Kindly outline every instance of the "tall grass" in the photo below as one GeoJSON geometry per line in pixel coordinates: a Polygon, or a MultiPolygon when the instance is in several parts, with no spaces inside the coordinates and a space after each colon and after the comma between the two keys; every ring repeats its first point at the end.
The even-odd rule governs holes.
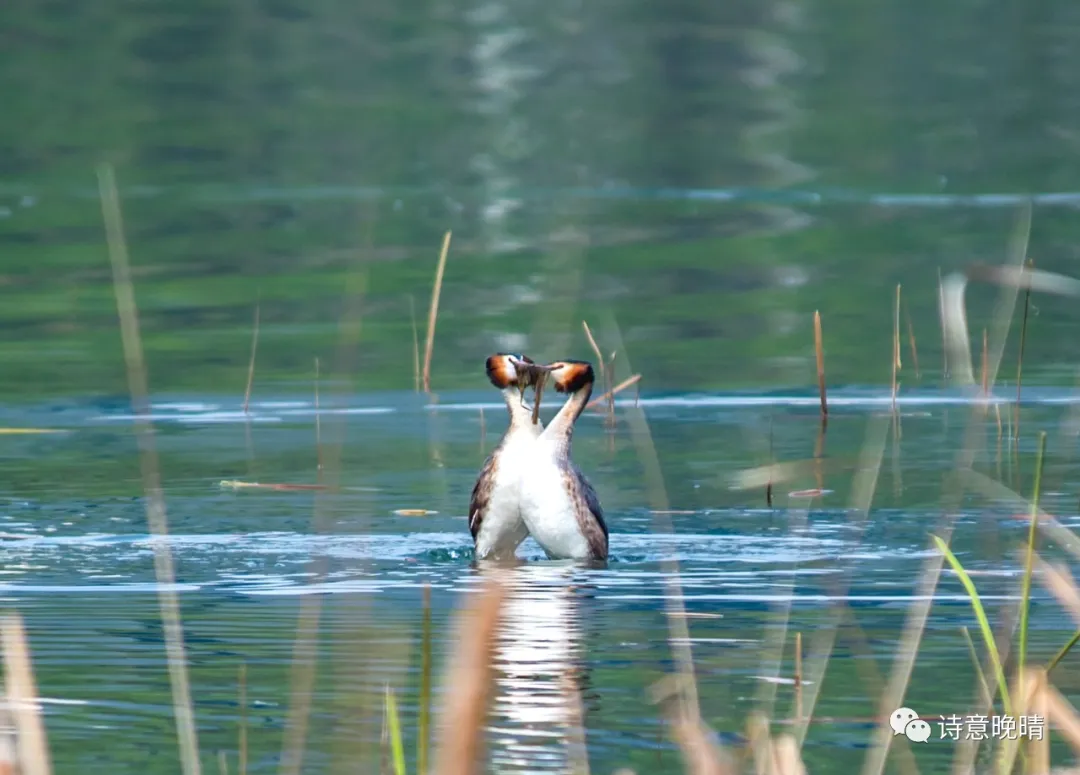
{"type": "Polygon", "coordinates": [[[181,767],[185,775],[201,775],[201,765],[179,606],[175,589],[175,574],[171,550],[167,542],[168,528],[165,502],[150,413],[150,399],[128,253],[114,171],[111,165],[103,164],[98,168],[98,181],[128,382],[134,411],[147,520],[153,537],[154,559],[159,601],[163,622],[175,720],[180,746],[181,767]]]}

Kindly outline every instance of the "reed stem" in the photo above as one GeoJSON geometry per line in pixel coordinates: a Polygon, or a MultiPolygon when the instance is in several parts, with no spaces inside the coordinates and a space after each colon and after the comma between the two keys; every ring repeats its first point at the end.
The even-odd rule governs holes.
{"type": "Polygon", "coordinates": [[[451,239],[451,231],[447,231],[444,237],[437,266],[429,311],[422,378],[424,392],[430,393],[431,362],[433,351],[435,330],[437,319],[439,302],[447,257],[451,239]]]}
{"type": "Polygon", "coordinates": [[[174,716],[180,750],[181,768],[184,775],[201,775],[201,765],[178,599],[174,588],[175,574],[171,550],[167,542],[168,523],[150,412],[149,392],[132,278],[114,170],[110,164],[101,164],[97,171],[102,208],[129,388],[135,415],[135,428],[140,454],[140,465],[148,525],[153,536],[155,574],[159,585],[158,593],[172,694],[174,716]]]}
{"type": "Polygon", "coordinates": [[[895,413],[896,410],[896,402],[898,389],[897,380],[897,375],[902,366],[900,354],[900,317],[901,295],[901,285],[897,283],[894,310],[894,325],[892,345],[892,381],[891,386],[892,404],[892,408],[895,413]]]}
{"type": "Polygon", "coordinates": [[[827,423],[828,410],[826,393],[822,333],[820,313],[816,310],[814,314],[814,332],[817,372],[821,407],[822,425],[823,429],[827,423]]]}
{"type": "Polygon", "coordinates": [[[260,326],[260,310],[261,304],[257,302],[254,314],[254,323],[248,373],[243,406],[244,413],[247,414],[249,410],[249,403],[252,390],[260,326]]]}
{"type": "Polygon", "coordinates": [[[911,353],[916,379],[921,381],[921,373],[918,360],[917,352],[916,339],[913,331],[913,327],[909,311],[905,301],[903,306],[909,344],[909,348],[911,353]]]}
{"type": "Polygon", "coordinates": [[[246,663],[241,661],[238,671],[238,695],[239,712],[238,733],[238,775],[246,775],[248,764],[248,724],[247,671],[246,663]]]}
{"type": "Polygon", "coordinates": [[[415,301],[413,295],[408,296],[409,301],[411,328],[412,334],[413,356],[414,391],[419,394],[421,386],[421,373],[418,331],[415,312],[415,301]]]}
{"type": "MultiPolygon", "coordinates": [[[[1026,335],[1030,305],[1031,286],[1029,281],[1025,289],[1025,298],[1019,347],[1017,371],[1017,387],[1016,402],[1014,410],[1013,446],[1017,449],[1020,430],[1020,408],[1022,384],[1022,369],[1026,340],[1026,335]]],[[[1033,259],[1028,259],[1026,263],[1029,270],[1033,267],[1033,259]]]]}
{"type": "Polygon", "coordinates": [[[422,598],[421,673],[420,679],[418,724],[417,767],[418,775],[427,775],[430,743],[430,725],[432,681],[432,645],[431,590],[429,583],[424,585],[422,598]]]}
{"type": "Polygon", "coordinates": [[[1020,611],[1018,665],[1017,669],[1020,683],[1020,697],[1024,696],[1023,685],[1028,636],[1030,599],[1034,551],[1039,509],[1039,502],[1047,434],[1043,430],[1039,436],[1039,443],[1037,457],[1025,562],[1025,567],[1022,585],[1020,611]]]}

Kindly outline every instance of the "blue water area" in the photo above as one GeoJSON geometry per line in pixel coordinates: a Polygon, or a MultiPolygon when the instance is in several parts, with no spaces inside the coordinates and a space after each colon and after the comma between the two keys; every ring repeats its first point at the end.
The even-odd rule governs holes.
{"type": "MultiPolygon", "coordinates": [[[[304,771],[332,771],[344,761],[378,751],[385,686],[399,697],[411,760],[415,756],[424,589],[430,589],[436,686],[459,642],[453,616],[484,576],[474,563],[464,512],[480,462],[506,426],[505,408],[489,394],[422,395],[392,392],[351,399],[284,397],[254,400],[247,414],[234,397],[160,397],[151,409],[170,532],[155,538],[148,527],[131,407],[125,401],[57,402],[3,411],[0,424],[55,432],[5,436],[3,466],[13,484],[0,506],[0,596],[25,617],[54,758],[65,770],[107,764],[115,772],[175,772],[177,754],[158,592],[171,589],[179,599],[200,743],[208,767],[220,750],[236,764],[243,722],[250,771],[276,771],[299,684],[310,705],[304,771]],[[274,490],[238,484],[312,485],[337,466],[334,490],[274,490]],[[159,582],[154,550],[170,555],[176,578],[167,586],[159,582]],[[312,665],[311,684],[294,683],[312,665]]],[[[952,525],[954,551],[971,573],[994,622],[1016,609],[1027,524],[1017,503],[970,489],[950,518],[942,517],[942,493],[972,421],[983,438],[974,466],[1025,492],[1032,479],[1034,438],[1045,429],[1051,439],[1042,503],[1068,529],[1079,525],[1067,420],[1079,402],[1070,391],[1027,390],[1020,449],[997,443],[995,410],[959,391],[908,391],[891,414],[891,395],[868,389],[835,389],[828,428],[820,442],[816,395],[678,394],[619,399],[612,428],[602,412],[585,412],[574,437],[574,455],[601,495],[611,531],[611,559],[604,569],[547,560],[531,538],[518,551],[523,564],[507,572],[509,589],[495,651],[495,680],[487,738],[493,764],[501,771],[564,770],[576,750],[567,735],[582,714],[592,767],[605,771],[624,766],[678,772],[679,758],[650,689],[677,666],[676,653],[689,645],[703,717],[727,744],[742,745],[748,713],[772,707],[778,732],[793,729],[795,634],[803,643],[801,703],[817,695],[806,741],[806,759],[859,767],[879,716],[878,700],[926,569],[938,556],[928,537],[952,525]],[[663,491],[648,488],[635,418],[644,417],[662,471],[663,491]],[[769,461],[796,464],[772,486],[772,507],[744,472],[769,461]],[[872,509],[864,520],[855,483],[871,471],[876,482],[872,509]]],[[[975,699],[975,675],[961,626],[981,644],[968,596],[948,569],[936,587],[905,702],[928,717],[966,712],[975,699]]],[[[1038,584],[1032,609],[1032,655],[1046,660],[1069,638],[1072,625],[1038,584]]],[[[948,741],[932,741],[915,752],[920,762],[947,763],[955,751],[948,741]]],[[[1067,690],[1074,670],[1067,661],[1058,678],[1067,690]]]]}

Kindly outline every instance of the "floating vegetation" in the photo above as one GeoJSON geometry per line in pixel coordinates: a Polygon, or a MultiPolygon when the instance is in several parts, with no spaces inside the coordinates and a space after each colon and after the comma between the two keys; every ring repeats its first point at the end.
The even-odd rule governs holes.
{"type": "Polygon", "coordinates": [[[219,486],[223,488],[236,490],[255,489],[285,491],[318,490],[324,490],[328,489],[328,485],[320,484],[305,484],[271,483],[248,482],[237,480],[221,480],[219,486]]]}
{"type": "MultiPolygon", "coordinates": [[[[592,400],[587,404],[587,408],[594,409],[599,409],[601,405],[613,400],[614,396],[626,389],[639,383],[642,377],[642,374],[634,374],[621,382],[609,391],[592,400]]],[[[612,402],[609,406],[613,406],[612,402]]]]}

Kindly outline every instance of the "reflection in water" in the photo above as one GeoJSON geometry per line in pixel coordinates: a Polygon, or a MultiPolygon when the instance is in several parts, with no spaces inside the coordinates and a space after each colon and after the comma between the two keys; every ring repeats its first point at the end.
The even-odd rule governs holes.
{"type": "Polygon", "coordinates": [[[576,753],[572,748],[579,725],[583,726],[582,699],[587,693],[587,678],[582,660],[583,631],[580,612],[581,592],[573,583],[578,566],[570,563],[542,563],[517,566],[511,572],[495,656],[495,692],[492,710],[491,761],[500,769],[562,771],[576,753]]]}

